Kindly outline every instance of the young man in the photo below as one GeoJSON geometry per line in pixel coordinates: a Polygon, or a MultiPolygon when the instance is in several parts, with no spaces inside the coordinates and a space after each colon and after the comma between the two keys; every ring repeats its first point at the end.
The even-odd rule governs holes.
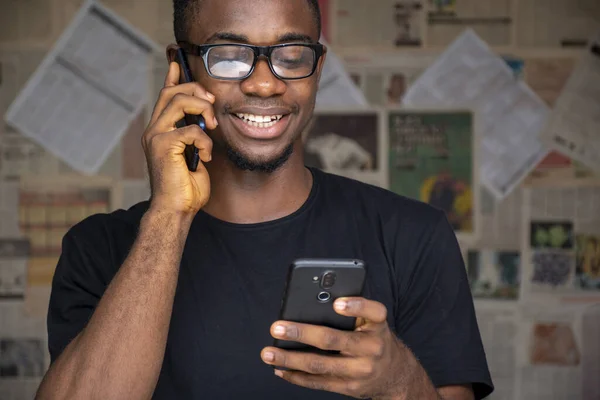
{"type": "Polygon", "coordinates": [[[492,387],[461,255],[453,231],[442,211],[378,188],[304,167],[301,133],[311,117],[326,51],[318,42],[320,29],[317,0],[175,0],[176,39],[186,52],[197,83],[180,84],[180,69],[174,61],[177,45],[168,46],[169,71],[142,142],[147,156],[152,189],[151,201],[107,215],[96,215],[75,226],[64,238],[62,256],[56,270],[48,318],[49,342],[52,364],[37,393],[39,399],[307,399],[369,398],[381,400],[404,399],[480,399],[491,392],[492,387]],[[364,298],[337,299],[336,310],[343,315],[359,317],[356,330],[350,332],[277,320],[288,265],[298,257],[360,258],[369,266],[364,298]],[[335,356],[285,351],[271,347],[274,336],[342,352],[335,356]],[[201,163],[196,173],[189,173],[182,154],[187,143],[200,148],[201,163]],[[205,116],[207,133],[194,126],[175,128],[185,113],[205,116]],[[274,374],[274,366],[285,366],[288,370],[274,374]]]}

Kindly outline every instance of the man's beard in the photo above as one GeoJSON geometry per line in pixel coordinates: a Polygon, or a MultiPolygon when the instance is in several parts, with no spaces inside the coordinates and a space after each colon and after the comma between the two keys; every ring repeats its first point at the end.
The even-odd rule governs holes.
{"type": "Polygon", "coordinates": [[[255,162],[250,160],[238,151],[226,144],[228,158],[233,162],[236,167],[244,171],[254,171],[258,172],[271,173],[275,171],[285,164],[293,153],[294,145],[292,142],[279,156],[271,160],[263,162],[255,162]]]}

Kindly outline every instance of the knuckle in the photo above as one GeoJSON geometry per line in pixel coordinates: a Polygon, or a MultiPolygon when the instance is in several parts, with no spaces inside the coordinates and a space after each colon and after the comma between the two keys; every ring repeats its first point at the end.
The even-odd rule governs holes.
{"type": "Polygon", "coordinates": [[[372,376],[375,370],[375,367],[373,363],[369,361],[366,361],[359,364],[359,368],[358,369],[360,377],[367,378],[371,376],[372,376]]]}
{"type": "Polygon", "coordinates": [[[388,311],[386,306],[385,305],[381,305],[382,308],[381,313],[381,320],[386,320],[387,318],[388,311]]]}
{"type": "Polygon", "coordinates": [[[159,94],[159,98],[164,98],[169,96],[170,92],[169,87],[164,87],[160,89],[159,94]]]}
{"type": "Polygon", "coordinates": [[[332,350],[336,349],[339,345],[340,341],[340,339],[339,335],[333,332],[325,332],[323,335],[323,340],[322,340],[324,347],[328,350],[332,350]]]}
{"type": "Polygon", "coordinates": [[[186,100],[188,96],[183,93],[179,92],[173,96],[172,102],[178,105],[179,105],[183,104],[186,100]]]}
{"type": "Polygon", "coordinates": [[[353,397],[360,397],[356,394],[360,393],[362,388],[361,383],[355,380],[351,380],[346,383],[346,391],[353,397]]]}
{"type": "Polygon", "coordinates": [[[323,360],[316,358],[314,358],[309,361],[308,368],[311,373],[321,375],[321,374],[325,374],[327,371],[327,367],[323,360]]]}
{"type": "Polygon", "coordinates": [[[378,359],[382,358],[385,352],[385,344],[383,340],[384,339],[378,338],[374,340],[372,353],[374,357],[378,359]]]}

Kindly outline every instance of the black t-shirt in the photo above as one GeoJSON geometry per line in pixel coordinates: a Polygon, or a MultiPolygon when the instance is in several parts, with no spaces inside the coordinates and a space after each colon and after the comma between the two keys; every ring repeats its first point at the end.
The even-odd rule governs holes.
{"type": "MultiPolygon", "coordinates": [[[[463,260],[453,231],[443,212],[423,203],[399,196],[383,189],[312,169],[314,183],[309,198],[299,210],[289,216],[270,222],[243,225],[224,222],[200,211],[193,221],[183,254],[163,365],[154,399],[342,399],[340,395],[301,388],[276,377],[260,357],[260,349],[273,343],[268,327],[277,319],[287,271],[292,259],[309,257],[356,258],[366,261],[368,270],[364,296],[382,303],[388,308],[388,324],[414,353],[436,386],[472,383],[477,397],[482,398],[492,392],[492,384],[477,324],[463,260]]],[[[62,253],[54,278],[48,316],[49,350],[53,361],[83,328],[135,240],[141,218],[149,204],[143,201],[129,209],[90,217],[72,228],[64,238],[62,253]]]]}

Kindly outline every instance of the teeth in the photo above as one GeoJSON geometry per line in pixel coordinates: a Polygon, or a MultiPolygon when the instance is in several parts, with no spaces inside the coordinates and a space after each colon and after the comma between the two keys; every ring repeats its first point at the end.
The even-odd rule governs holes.
{"type": "Polygon", "coordinates": [[[261,128],[267,128],[275,125],[284,115],[276,115],[270,116],[264,115],[257,115],[240,113],[236,116],[243,120],[251,126],[261,128]]]}

